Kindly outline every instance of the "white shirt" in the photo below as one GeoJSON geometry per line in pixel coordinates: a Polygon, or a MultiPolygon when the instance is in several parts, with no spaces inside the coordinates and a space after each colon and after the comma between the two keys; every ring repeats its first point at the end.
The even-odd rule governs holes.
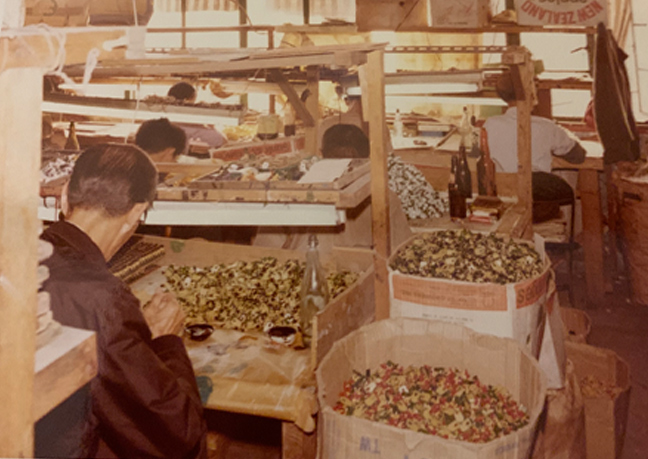
{"type": "MultiPolygon", "coordinates": [[[[551,172],[552,156],[564,156],[576,145],[577,139],[573,134],[547,118],[531,116],[531,125],[532,171],[537,172],[551,172]]],[[[518,169],[517,142],[517,107],[509,107],[505,114],[488,118],[484,124],[488,137],[489,149],[497,171],[504,172],[517,173],[518,169]]]]}

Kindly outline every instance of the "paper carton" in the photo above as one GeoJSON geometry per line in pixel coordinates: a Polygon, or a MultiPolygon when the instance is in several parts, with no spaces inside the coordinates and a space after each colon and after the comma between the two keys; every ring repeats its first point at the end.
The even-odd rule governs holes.
{"type": "Polygon", "coordinates": [[[630,378],[628,364],[624,361],[613,351],[584,344],[566,342],[567,357],[573,362],[577,376],[583,378],[589,375],[605,383],[612,384],[619,389],[618,394],[613,397],[605,396],[594,398],[587,397],[584,390],[585,424],[587,459],[621,459],[627,424],[630,393],[630,378]]]}
{"type": "MultiPolygon", "coordinates": [[[[544,304],[546,300],[551,271],[549,262],[545,259],[545,268],[540,275],[522,282],[502,285],[489,283],[473,283],[443,279],[429,278],[408,275],[389,269],[390,297],[390,317],[411,317],[445,321],[464,325],[478,332],[515,339],[536,357],[539,355],[542,331],[544,330],[545,316],[544,304]]],[[[544,256],[544,249],[538,245],[537,250],[544,256]]],[[[407,240],[401,247],[405,247],[411,241],[407,240]]],[[[396,250],[390,261],[396,256],[396,250]]]]}
{"type": "Polygon", "coordinates": [[[462,326],[428,320],[399,318],[380,321],[363,327],[336,342],[321,363],[316,373],[320,408],[320,421],[318,429],[320,458],[349,458],[358,459],[379,457],[416,459],[433,458],[460,458],[464,459],[483,458],[527,458],[536,435],[536,423],[545,406],[546,386],[545,378],[536,360],[513,340],[478,334],[462,326]],[[388,360],[403,365],[454,367],[478,376],[483,383],[503,386],[529,411],[530,423],[518,431],[487,443],[478,444],[446,439],[336,413],[332,410],[345,381],[352,377],[353,372],[376,368],[388,360]]]}

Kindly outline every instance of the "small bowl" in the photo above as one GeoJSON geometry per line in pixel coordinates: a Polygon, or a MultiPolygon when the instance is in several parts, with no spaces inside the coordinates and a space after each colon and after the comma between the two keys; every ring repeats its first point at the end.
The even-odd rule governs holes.
{"type": "Polygon", "coordinates": [[[214,327],[208,324],[194,324],[185,327],[185,333],[187,333],[190,339],[196,341],[203,341],[207,339],[214,331],[214,327]]]}
{"type": "Polygon", "coordinates": [[[293,344],[295,340],[296,334],[296,330],[294,327],[286,326],[276,326],[269,329],[268,334],[271,340],[272,341],[279,344],[283,344],[289,346],[293,344]]]}

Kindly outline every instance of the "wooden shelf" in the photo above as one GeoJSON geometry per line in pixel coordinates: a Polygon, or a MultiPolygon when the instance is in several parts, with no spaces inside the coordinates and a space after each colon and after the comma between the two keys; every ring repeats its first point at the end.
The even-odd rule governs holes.
{"type": "Polygon", "coordinates": [[[144,101],[129,100],[103,97],[87,97],[53,93],[44,95],[43,111],[49,112],[86,115],[90,113],[94,116],[99,116],[130,119],[134,118],[142,120],[158,118],[164,116],[175,122],[198,123],[213,123],[214,117],[227,118],[233,118],[238,124],[245,114],[245,110],[240,106],[208,107],[151,103],[144,101]]]}
{"type": "MultiPolygon", "coordinates": [[[[397,32],[420,32],[446,34],[468,34],[491,33],[504,33],[508,34],[531,33],[557,33],[580,34],[596,34],[596,27],[574,27],[552,26],[528,26],[501,24],[492,24],[482,27],[471,28],[463,27],[409,27],[397,30],[397,32]]],[[[359,32],[367,32],[364,29],[359,32]]]]}
{"type": "Polygon", "coordinates": [[[38,420],[88,382],[97,374],[96,336],[94,332],[63,326],[58,334],[48,343],[36,351],[35,358],[34,401],[34,420],[38,420]]]}

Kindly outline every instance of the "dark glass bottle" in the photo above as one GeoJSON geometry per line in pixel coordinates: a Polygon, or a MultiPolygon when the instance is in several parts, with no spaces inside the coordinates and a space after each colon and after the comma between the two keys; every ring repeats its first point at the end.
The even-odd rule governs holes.
{"type": "Polygon", "coordinates": [[[466,198],[459,190],[456,180],[459,163],[459,159],[457,155],[453,155],[451,163],[451,172],[448,187],[448,191],[450,215],[451,220],[455,221],[456,220],[466,218],[466,198]]]}
{"type": "Polygon", "coordinates": [[[306,255],[306,265],[301,287],[300,325],[304,339],[304,343],[307,345],[311,342],[313,333],[312,326],[313,319],[318,312],[324,309],[329,299],[328,287],[325,272],[320,263],[319,256],[317,235],[311,234],[309,238],[309,246],[306,255]]]}
{"type": "Polygon", "coordinates": [[[476,163],[477,168],[478,190],[479,195],[486,196],[497,196],[497,191],[495,177],[495,165],[491,158],[488,143],[487,131],[482,128],[480,134],[480,156],[476,163]]]}
{"type": "Polygon", "coordinates": [[[466,149],[464,145],[461,145],[459,149],[459,157],[457,166],[456,171],[456,183],[458,187],[460,193],[467,198],[472,198],[472,182],[471,173],[468,164],[466,153],[466,149]]]}
{"type": "Polygon", "coordinates": [[[80,145],[77,138],[75,122],[71,120],[69,127],[68,137],[64,146],[64,149],[69,150],[80,150],[80,145]]]}

